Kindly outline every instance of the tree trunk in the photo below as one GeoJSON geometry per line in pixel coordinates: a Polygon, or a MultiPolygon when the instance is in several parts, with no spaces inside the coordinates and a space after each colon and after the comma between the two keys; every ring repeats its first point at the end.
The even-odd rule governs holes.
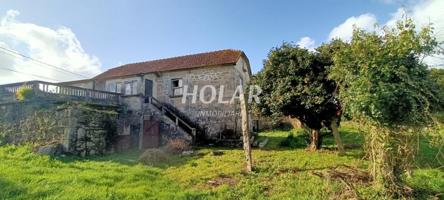
{"type": "Polygon", "coordinates": [[[337,145],[338,150],[340,155],[344,155],[345,153],[344,146],[340,137],[340,135],[338,129],[338,118],[334,117],[332,121],[330,126],[336,143],[337,145]]]}
{"type": "Polygon", "coordinates": [[[376,187],[383,190],[388,195],[393,198],[398,198],[404,195],[404,188],[405,184],[402,178],[402,173],[406,166],[403,166],[408,155],[404,155],[403,153],[399,153],[401,149],[408,148],[404,142],[402,142],[402,136],[383,128],[376,127],[370,130],[368,138],[371,162],[371,173],[376,187]]]}
{"type": "Polygon", "coordinates": [[[311,129],[310,141],[311,141],[309,148],[309,150],[314,151],[318,150],[318,148],[319,150],[321,146],[320,137],[320,130],[318,129],[311,129]]]}
{"type": "Polygon", "coordinates": [[[253,171],[252,170],[252,161],[251,148],[250,139],[249,128],[248,109],[248,105],[246,101],[245,94],[240,93],[240,97],[241,115],[242,126],[243,144],[246,160],[246,170],[249,172],[253,171]]]}

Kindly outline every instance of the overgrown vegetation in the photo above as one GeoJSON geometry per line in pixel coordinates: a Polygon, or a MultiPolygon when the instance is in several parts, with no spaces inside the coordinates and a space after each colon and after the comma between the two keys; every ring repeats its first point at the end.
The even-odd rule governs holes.
{"type": "Polygon", "coordinates": [[[146,165],[155,165],[160,163],[164,163],[168,161],[170,157],[170,156],[168,153],[161,149],[147,149],[142,153],[138,159],[139,162],[146,165]]]}
{"type": "Polygon", "coordinates": [[[444,110],[444,69],[433,68],[430,71],[431,89],[435,96],[433,108],[436,110],[444,110]]]}
{"type": "MultiPolygon", "coordinates": [[[[259,133],[271,139],[264,149],[253,149],[256,171],[249,174],[244,172],[243,150],[223,148],[204,148],[197,150],[194,156],[171,155],[167,161],[148,166],[138,164],[139,152],[128,152],[97,157],[81,158],[77,157],[53,158],[33,154],[30,148],[8,146],[0,147],[0,199],[229,199],[357,199],[388,199],[383,194],[379,193],[355,171],[365,171],[370,162],[362,159],[363,153],[362,148],[348,148],[345,156],[338,156],[336,152],[327,149],[335,145],[331,136],[324,137],[323,149],[317,152],[309,152],[302,148],[283,148],[278,145],[292,132],[296,136],[303,130],[291,130],[289,131],[272,131],[259,133]],[[345,168],[349,173],[338,178],[331,178],[321,175],[332,175],[330,171],[344,172],[345,168]],[[213,156],[212,151],[222,151],[223,155],[213,156]]],[[[406,179],[406,183],[416,191],[413,195],[418,199],[440,199],[439,193],[444,193],[444,172],[438,168],[435,158],[437,149],[428,145],[428,140],[422,140],[417,163],[412,177],[406,179]]],[[[346,146],[361,146],[364,139],[354,123],[345,122],[340,131],[346,146]]]]}
{"type": "Polygon", "coordinates": [[[16,99],[20,101],[31,100],[34,96],[34,92],[32,88],[26,87],[26,85],[21,86],[17,91],[16,94],[16,99]]]}
{"type": "Polygon", "coordinates": [[[67,103],[61,105],[29,102],[31,103],[22,103],[10,106],[4,109],[6,113],[0,116],[0,145],[5,144],[14,144],[18,145],[31,144],[35,147],[44,146],[50,144],[59,144],[63,142],[62,139],[70,139],[70,149],[67,149],[68,153],[73,153],[79,155],[102,154],[114,144],[117,133],[116,127],[117,113],[113,108],[99,108],[90,105],[79,103],[67,103]],[[65,135],[66,130],[70,131],[70,136],[65,135]]]}
{"type": "Polygon", "coordinates": [[[77,155],[87,156],[93,154],[103,154],[114,145],[117,134],[117,118],[118,114],[114,108],[99,107],[92,105],[81,103],[68,103],[58,107],[68,116],[75,119],[76,124],[74,129],[76,132],[71,139],[71,148],[69,151],[77,155]]]}
{"type": "Polygon", "coordinates": [[[339,83],[341,89],[340,99],[344,104],[348,114],[356,121],[360,123],[363,130],[366,134],[366,151],[371,162],[370,171],[377,186],[392,197],[404,196],[407,189],[404,184],[403,172],[410,171],[416,152],[417,134],[421,133],[426,125],[431,124],[431,104],[430,99],[436,98],[429,89],[429,79],[427,65],[422,62],[422,57],[433,54],[437,44],[430,27],[422,28],[418,33],[412,20],[399,21],[394,29],[385,28],[383,33],[369,32],[358,29],[354,31],[353,37],[350,43],[344,43],[334,55],[334,65],[331,77],[339,83]]]}
{"type": "Polygon", "coordinates": [[[165,150],[170,153],[175,154],[179,154],[185,151],[188,151],[192,149],[192,148],[191,144],[187,141],[183,139],[177,138],[176,138],[168,141],[165,147],[165,150]]]}
{"type": "Polygon", "coordinates": [[[44,145],[56,142],[60,140],[63,134],[63,131],[60,126],[56,122],[60,120],[55,112],[49,111],[40,110],[32,113],[25,118],[16,123],[5,121],[0,121],[0,144],[4,144],[8,143],[13,144],[20,144],[31,143],[35,145],[44,145]]]}

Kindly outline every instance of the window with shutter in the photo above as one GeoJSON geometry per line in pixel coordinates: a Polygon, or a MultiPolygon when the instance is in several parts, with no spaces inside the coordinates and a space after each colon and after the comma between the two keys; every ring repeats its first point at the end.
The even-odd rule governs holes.
{"type": "Polygon", "coordinates": [[[183,94],[183,80],[181,79],[172,79],[171,82],[171,87],[172,91],[171,92],[171,96],[175,97],[182,96],[183,94]]]}

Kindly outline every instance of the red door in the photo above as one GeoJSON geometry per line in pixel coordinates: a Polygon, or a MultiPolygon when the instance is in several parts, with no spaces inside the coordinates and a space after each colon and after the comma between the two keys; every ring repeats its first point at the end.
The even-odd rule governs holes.
{"type": "Polygon", "coordinates": [[[156,148],[160,146],[160,134],[159,127],[160,123],[158,121],[150,120],[145,120],[144,123],[144,128],[143,147],[144,149],[149,148],[156,148]]]}

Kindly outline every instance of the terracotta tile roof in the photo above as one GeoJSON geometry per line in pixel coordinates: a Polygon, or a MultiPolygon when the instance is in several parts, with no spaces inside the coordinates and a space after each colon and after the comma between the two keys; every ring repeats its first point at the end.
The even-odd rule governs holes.
{"type": "Polygon", "coordinates": [[[233,64],[237,62],[241,56],[245,56],[243,52],[238,50],[233,50],[229,49],[227,50],[223,50],[182,56],[163,59],[149,61],[129,64],[124,65],[114,68],[110,69],[103,73],[98,75],[93,79],[107,79],[117,77],[128,76],[138,74],[143,74],[153,72],[158,72],[169,71],[194,68],[228,64],[233,64]]]}

